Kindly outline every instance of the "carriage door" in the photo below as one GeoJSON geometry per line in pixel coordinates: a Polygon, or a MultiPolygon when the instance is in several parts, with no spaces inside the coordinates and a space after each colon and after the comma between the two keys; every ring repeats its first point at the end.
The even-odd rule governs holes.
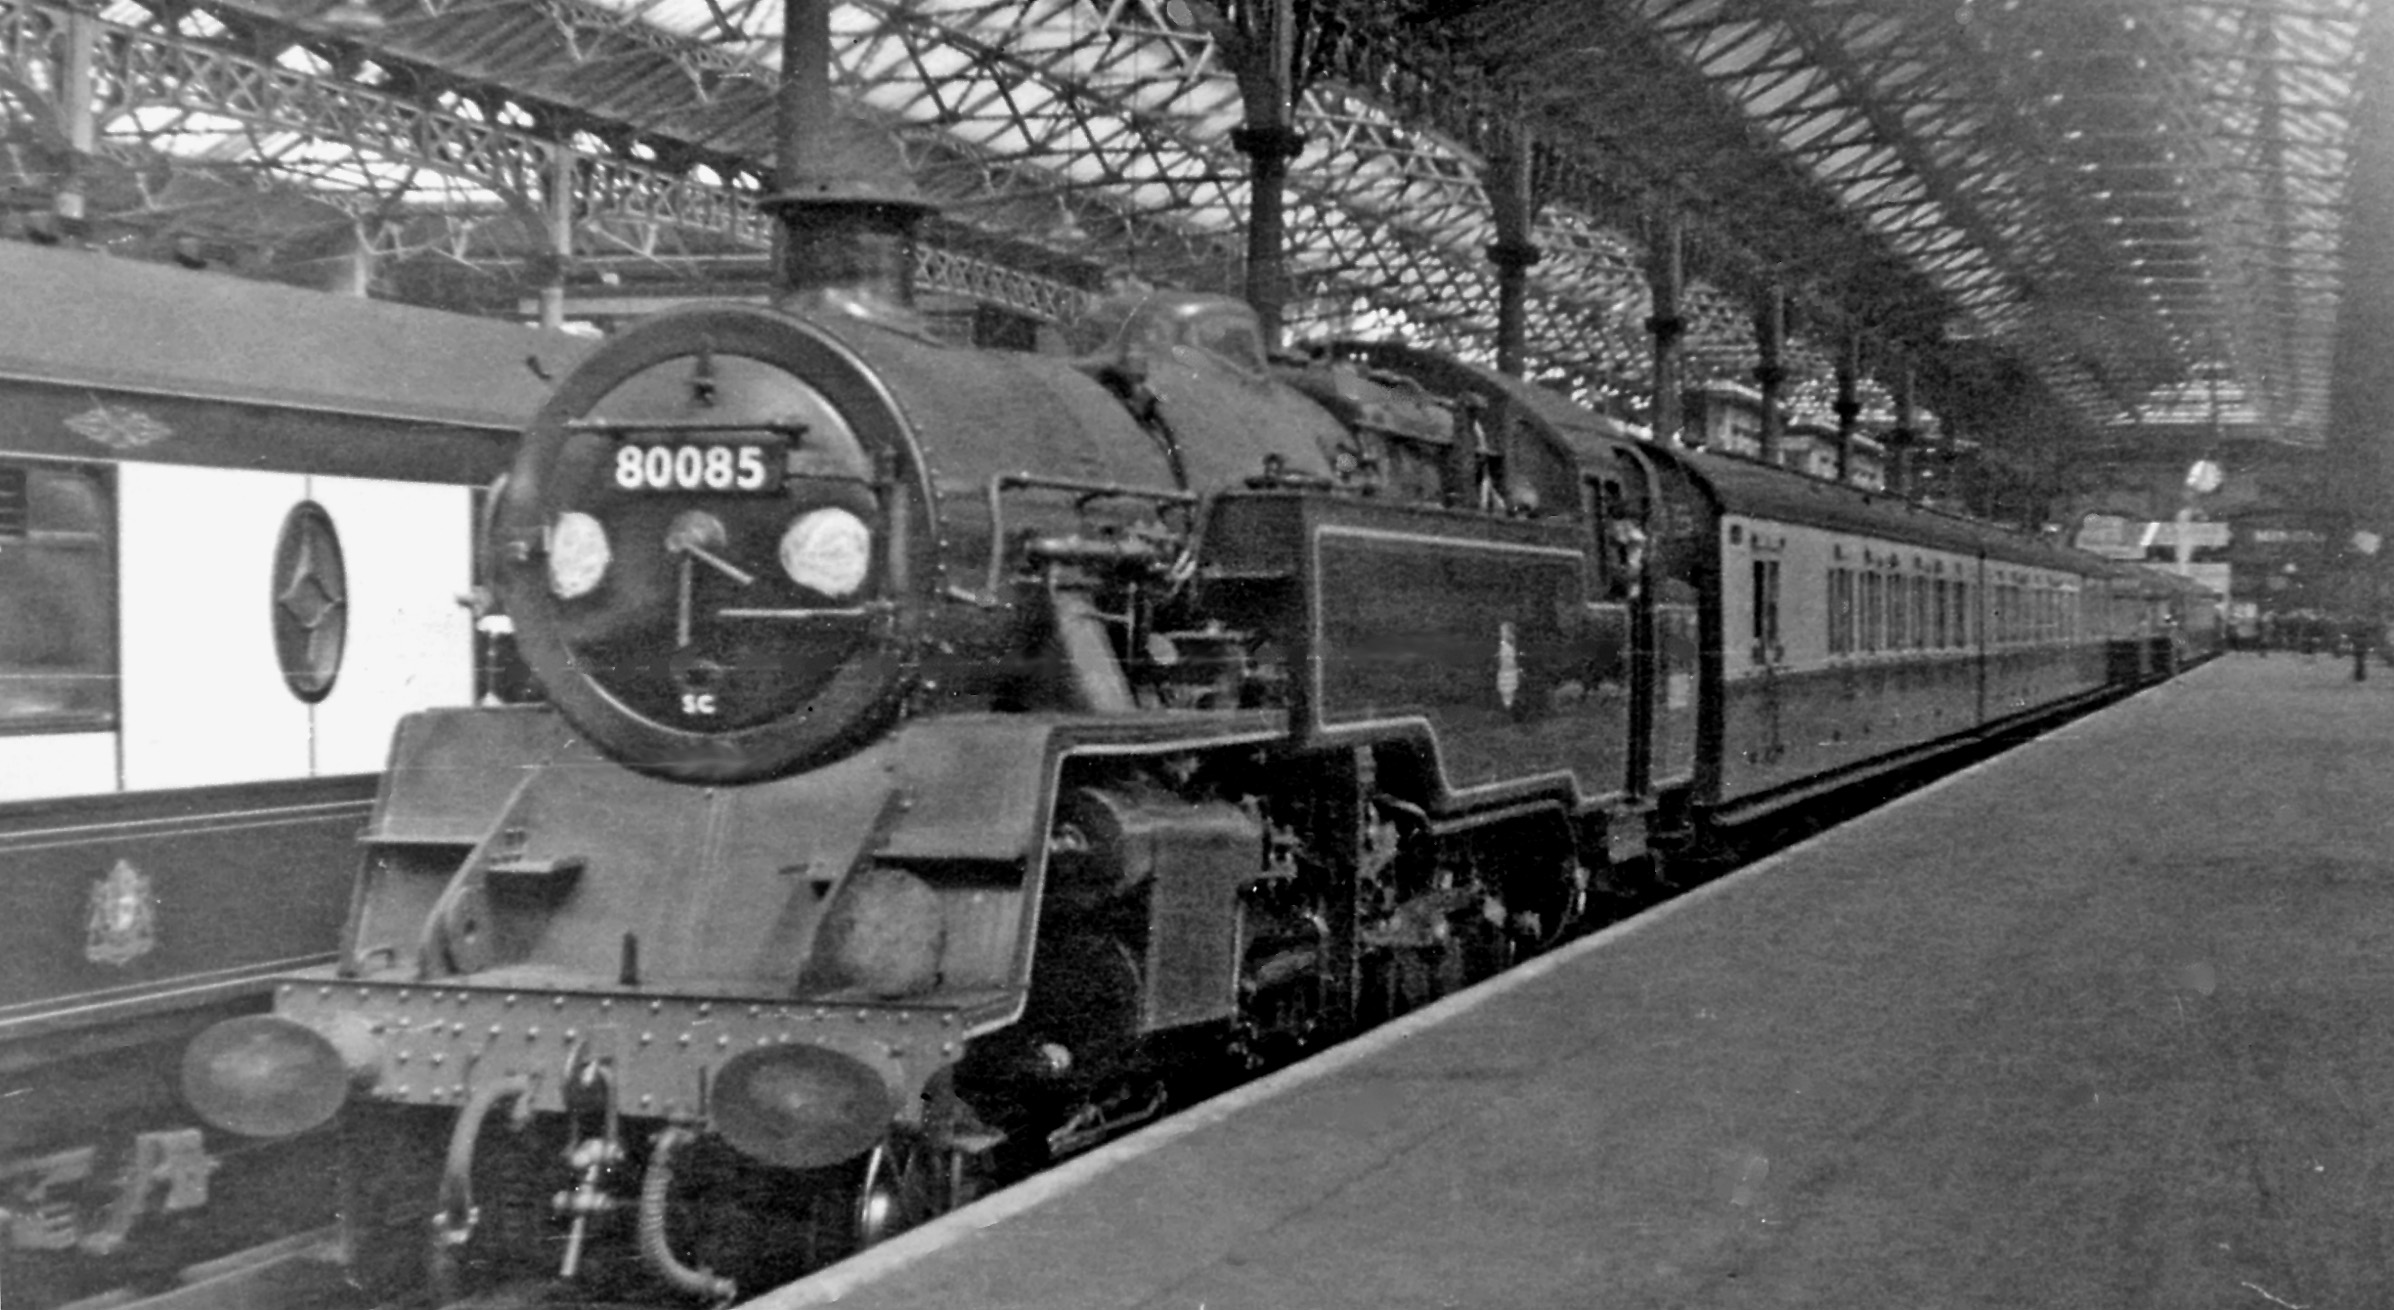
{"type": "Polygon", "coordinates": [[[1674,465],[1650,463],[1640,451],[1616,448],[1614,468],[1601,479],[1600,496],[1610,498],[1597,520],[1609,588],[1617,578],[1628,599],[1627,622],[1634,674],[1630,784],[1634,791],[1657,790],[1688,782],[1693,777],[1696,746],[1698,656],[1698,577],[1703,558],[1697,536],[1704,518],[1693,483],[1674,465]]]}
{"type": "Polygon", "coordinates": [[[1685,466],[1659,458],[1651,462],[1656,496],[1652,516],[1653,541],[1648,563],[1657,685],[1650,783],[1659,790],[1693,783],[1696,766],[1703,673],[1701,615],[1705,571],[1714,554],[1713,516],[1707,501],[1685,466]]]}
{"type": "Polygon", "coordinates": [[[1618,461],[1609,468],[1591,469],[1585,480],[1592,507],[1594,582],[1589,606],[1592,692],[1597,705],[1619,707],[1602,726],[1619,752],[1601,785],[1639,795],[1644,789],[1651,732],[1652,672],[1647,653],[1653,643],[1646,582],[1652,498],[1647,470],[1626,452],[1617,452],[1618,461]]]}
{"type": "MultiPolygon", "coordinates": [[[[1782,682],[1786,654],[1781,631],[1782,565],[1786,538],[1784,532],[1771,539],[1748,524],[1746,637],[1748,646],[1748,674],[1757,689],[1754,710],[1759,719],[1755,763],[1773,767],[1785,754],[1782,682]]],[[[1732,686],[1724,691],[1733,703],[1737,699],[1732,686]]]]}

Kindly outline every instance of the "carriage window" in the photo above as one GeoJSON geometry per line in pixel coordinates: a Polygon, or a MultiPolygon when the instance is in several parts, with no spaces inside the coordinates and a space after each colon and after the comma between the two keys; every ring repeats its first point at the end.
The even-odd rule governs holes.
{"type": "Polygon", "coordinates": [[[1850,653],[1854,647],[1854,575],[1851,569],[1834,568],[1828,573],[1829,650],[1837,654],[1850,653]]]}
{"type": "Polygon", "coordinates": [[[1752,604],[1752,637],[1754,645],[1754,657],[1758,662],[1774,658],[1774,649],[1780,642],[1780,563],[1775,560],[1753,560],[1752,565],[1753,581],[1752,604]]]}
{"type": "Polygon", "coordinates": [[[117,717],[113,487],[106,468],[87,466],[0,463],[0,732],[103,730],[114,726],[117,717]]]}
{"type": "Polygon", "coordinates": [[[1860,649],[1867,652],[1881,649],[1883,640],[1884,576],[1874,571],[1861,574],[1862,590],[1860,649]]]}

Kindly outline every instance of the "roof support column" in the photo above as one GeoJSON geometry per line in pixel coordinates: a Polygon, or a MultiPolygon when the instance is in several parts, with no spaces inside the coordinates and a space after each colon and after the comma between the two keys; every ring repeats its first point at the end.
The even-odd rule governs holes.
{"type": "Polygon", "coordinates": [[[1537,204],[1532,183],[1533,133],[1525,126],[1506,133],[1506,152],[1492,160],[1483,184],[1490,201],[1497,238],[1485,251],[1497,271],[1498,303],[1496,354],[1498,371],[1517,377],[1526,374],[1527,271],[1543,258],[1543,251],[1532,241],[1537,204]]]}
{"type": "Polygon", "coordinates": [[[1902,369],[1896,392],[1895,426],[1885,438],[1889,458],[1888,488],[1893,494],[1909,499],[1913,493],[1915,453],[1918,441],[1914,370],[1908,364],[1902,369]]]}
{"type": "Polygon", "coordinates": [[[377,268],[380,220],[360,215],[352,219],[350,247],[333,266],[332,279],[327,289],[334,294],[363,298],[371,297],[377,268]]]}
{"type": "Polygon", "coordinates": [[[350,247],[333,266],[333,284],[325,288],[334,295],[353,295],[362,299],[373,296],[373,275],[381,255],[381,249],[376,249],[383,238],[382,218],[360,217],[350,219],[350,247]]]}
{"type": "Polygon", "coordinates": [[[1753,371],[1761,396],[1759,441],[1761,460],[1774,465],[1780,463],[1785,427],[1782,399],[1787,371],[1783,363],[1786,294],[1784,288],[1773,286],[1766,295],[1764,307],[1755,320],[1758,363],[1753,371]]]}
{"type": "Polygon", "coordinates": [[[1284,195],[1289,166],[1302,152],[1306,141],[1295,125],[1296,67],[1296,20],[1293,0],[1256,0],[1240,7],[1242,21],[1235,30],[1217,30],[1215,43],[1230,65],[1240,89],[1245,119],[1230,135],[1232,145],[1249,159],[1250,208],[1246,264],[1246,298],[1258,315],[1267,350],[1281,346],[1287,295],[1284,195]]]}
{"type": "Polygon", "coordinates": [[[1861,409],[1858,388],[1860,365],[1860,339],[1858,334],[1849,334],[1836,374],[1837,397],[1832,407],[1838,420],[1836,432],[1836,478],[1840,483],[1850,482],[1852,477],[1852,451],[1861,409]]]}
{"type": "Polygon", "coordinates": [[[1645,325],[1653,338],[1654,363],[1651,419],[1655,441],[1677,442],[1682,424],[1681,360],[1686,322],[1681,315],[1680,297],[1683,289],[1683,219],[1674,212],[1665,222],[1662,240],[1648,270],[1653,310],[1645,325]]]}
{"type": "Polygon", "coordinates": [[[94,68],[98,18],[80,9],[68,9],[66,21],[66,47],[60,71],[60,83],[53,91],[60,128],[72,151],[53,201],[53,210],[67,236],[80,236],[86,226],[87,214],[83,186],[85,161],[91,158],[96,144],[94,68]]]}
{"type": "Polygon", "coordinates": [[[564,327],[567,279],[574,255],[575,186],[577,179],[577,154],[570,145],[562,141],[555,143],[546,180],[547,191],[544,217],[548,247],[544,257],[544,280],[539,292],[540,326],[552,330],[564,327]]]}

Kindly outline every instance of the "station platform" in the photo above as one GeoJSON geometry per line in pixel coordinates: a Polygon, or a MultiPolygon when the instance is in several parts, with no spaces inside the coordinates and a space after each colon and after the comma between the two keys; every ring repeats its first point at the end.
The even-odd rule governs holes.
{"type": "Polygon", "coordinates": [[[2220,659],[1508,974],[752,1302],[779,1310],[834,1304],[854,1310],[1326,1310],[1333,1307],[2088,1307],[2385,1307],[2394,1294],[2394,672],[2281,653],[2220,659]]]}

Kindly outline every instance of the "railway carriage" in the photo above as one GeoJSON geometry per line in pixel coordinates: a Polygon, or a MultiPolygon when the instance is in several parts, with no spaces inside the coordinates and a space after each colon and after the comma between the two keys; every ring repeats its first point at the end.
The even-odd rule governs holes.
{"type": "Polygon", "coordinates": [[[1955,739],[2110,692],[2158,671],[2145,647],[2159,592],[2140,570],[1925,508],[1885,494],[1729,458],[1693,455],[1713,521],[1707,544],[1717,555],[1720,634],[1705,647],[1717,656],[1718,744],[1704,753],[1713,770],[1696,788],[1693,806],[1716,822],[1749,817],[1914,759],[1955,739]]]}
{"type": "MultiPolygon", "coordinates": [[[[562,372],[588,344],[566,336],[66,250],[0,243],[0,613],[0,1061],[12,1093],[0,1101],[0,1207],[11,1216],[0,1266],[10,1300],[36,1305],[157,1278],[166,1268],[287,1229],[295,1214],[262,1193],[306,1192],[308,1171],[284,1169],[227,1134],[205,1134],[172,1093],[181,1045],[209,1022],[264,1006],[267,975],[331,957],[349,899],[346,870],[397,720],[427,706],[471,704],[493,682],[493,643],[461,601],[474,589],[475,497],[507,464],[516,430],[547,391],[525,359],[562,372]]],[[[319,1186],[313,1223],[327,1222],[330,1193],[319,1186]]]]}
{"type": "Polygon", "coordinates": [[[2225,597],[2193,578],[2151,565],[2130,565],[2126,577],[2114,581],[2116,630],[2133,632],[2141,638],[2142,656],[2136,672],[2146,678],[2165,677],[2218,653],[2223,641],[2225,597]]]}

